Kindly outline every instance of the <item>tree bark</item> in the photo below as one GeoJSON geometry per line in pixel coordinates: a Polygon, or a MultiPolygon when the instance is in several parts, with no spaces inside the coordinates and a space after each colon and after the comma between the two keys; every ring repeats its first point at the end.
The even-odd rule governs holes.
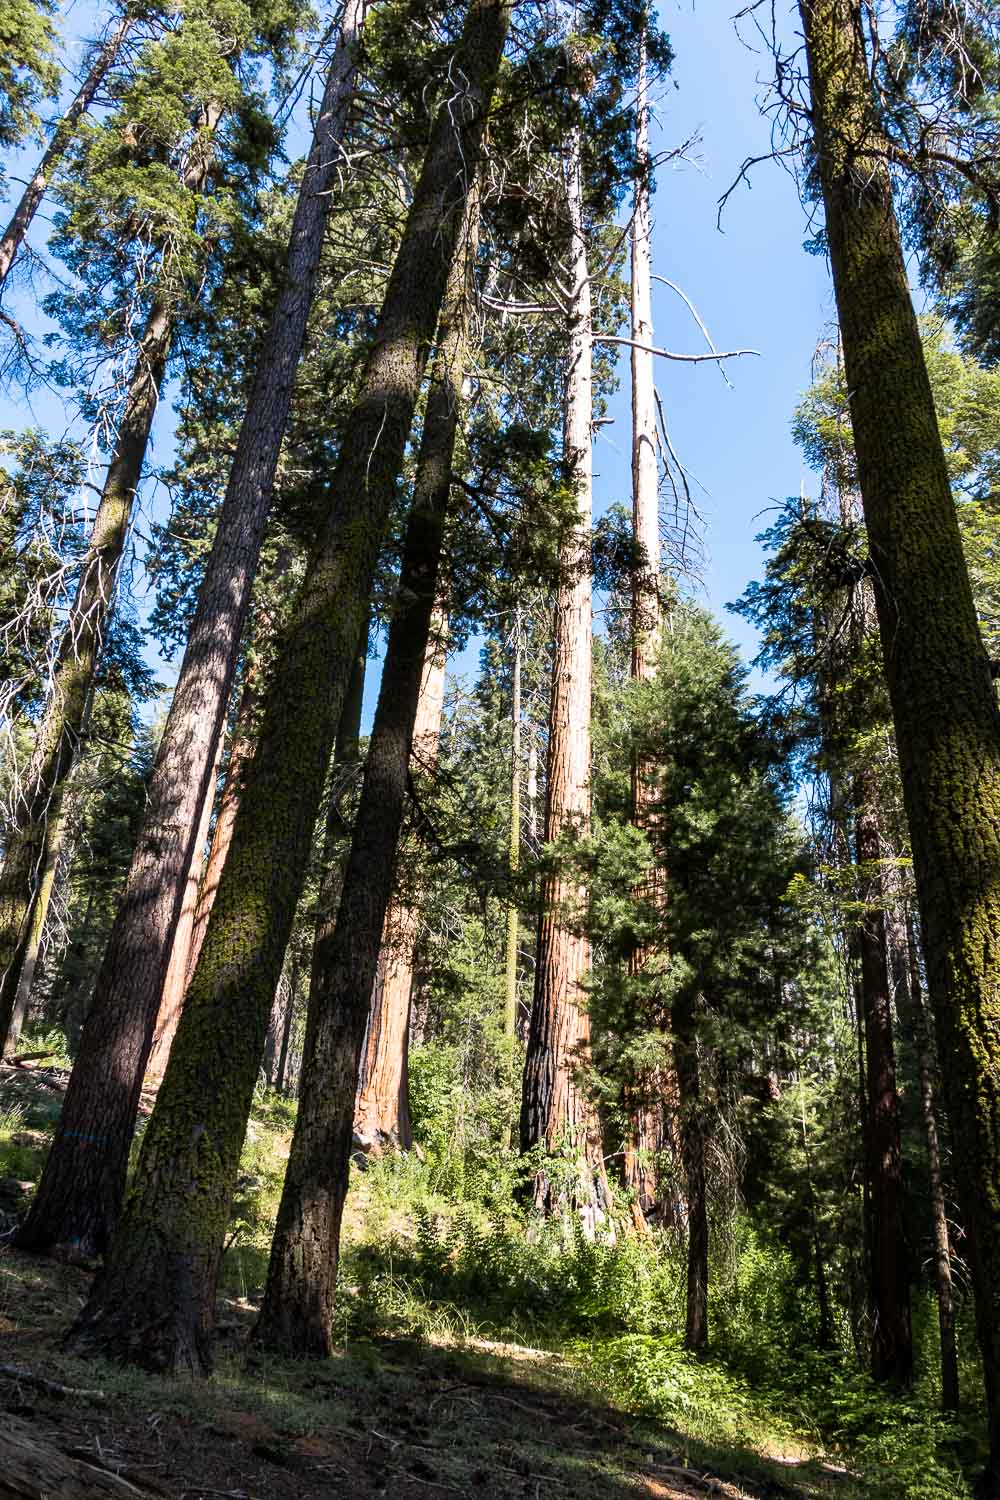
{"type": "Polygon", "coordinates": [[[153,1496],[162,1494],[162,1487],[158,1485],[155,1491],[137,1484],[108,1468],[86,1461],[76,1453],[61,1451],[49,1441],[39,1438],[36,1425],[5,1413],[4,1431],[0,1435],[0,1500],[153,1500],[153,1496]]]}
{"type": "MultiPolygon", "coordinates": [[[[521,807],[521,768],[522,708],[521,695],[522,645],[521,611],[519,604],[515,607],[513,624],[514,646],[511,713],[512,726],[510,826],[508,848],[508,866],[511,877],[516,876],[520,863],[521,807]]],[[[508,905],[506,923],[504,1031],[509,1040],[516,1038],[518,1003],[519,912],[517,902],[512,899],[508,905]]]]}
{"type": "MultiPolygon", "coordinates": [[[[632,580],[632,680],[649,681],[656,676],[661,643],[659,486],[653,344],[651,246],[651,162],[649,148],[649,107],[645,39],[643,35],[638,66],[636,118],[636,169],[631,238],[631,341],[633,531],[637,554],[632,580]]],[[[622,1159],[625,1185],[632,1193],[634,1227],[645,1232],[648,1216],[662,1210],[656,1161],[660,1148],[678,1137],[677,1120],[668,1113],[676,1108],[677,1086],[666,1057],[654,1076],[625,1091],[623,1102],[628,1124],[622,1159]]],[[[633,819],[637,827],[646,831],[654,845],[654,863],[637,895],[639,902],[651,902],[666,919],[666,878],[661,855],[655,854],[658,791],[655,764],[638,752],[632,762],[633,819]]],[[[643,1009],[647,1024],[671,1028],[658,991],[664,956],[661,948],[638,949],[630,955],[629,970],[644,986],[643,1009]]]]}
{"type": "MultiPolygon", "coordinates": [[[[128,532],[173,336],[174,306],[169,291],[161,288],[154,296],[131,375],[113,455],[109,465],[54,670],[53,680],[23,785],[14,806],[0,878],[0,1053],[5,1049],[42,872],[50,861],[53,832],[59,819],[66,781],[77,759],[108,621],[114,606],[117,574],[128,532]]],[[[208,146],[194,152],[181,181],[191,194],[202,191],[212,159],[208,146]]],[[[202,126],[210,141],[222,112],[214,105],[206,110],[202,126]]]]}
{"type": "Polygon", "coordinates": [[[898,943],[901,960],[900,982],[897,986],[897,1006],[908,996],[913,1020],[914,1041],[918,1064],[921,1118],[927,1150],[934,1254],[934,1272],[939,1324],[941,1372],[941,1402],[943,1410],[958,1411],[960,1402],[954,1290],[951,1268],[951,1253],[939,1131],[932,1042],[924,1001],[915,933],[907,915],[901,915],[898,943]]]}
{"type": "Polygon", "coordinates": [[[204,798],[231,689],[278,460],[340,162],[340,146],[354,92],[357,50],[365,0],[349,0],[330,70],[293,221],[286,263],[286,278],[263,346],[183,661],[149,787],[145,815],[98,978],[95,994],[50,1156],[18,1243],[39,1252],[104,1253],[120,1212],[130,1144],[158,1006],[204,798]]]}
{"type": "Polygon", "coordinates": [[[701,1354],[708,1346],[709,1237],[704,1127],[697,1025],[697,1001],[689,994],[681,993],[675,1001],[673,1014],[674,1064],[679,1090],[681,1154],[684,1170],[688,1215],[687,1293],[686,1298],[685,1349],[701,1354]]]}
{"type": "Polygon", "coordinates": [[[29,1007],[32,988],[50,903],[65,839],[67,811],[63,809],[54,825],[46,833],[42,867],[39,872],[37,893],[33,904],[27,937],[24,947],[20,975],[7,1038],[7,1051],[10,1056],[16,1052],[29,1007]]]}
{"type": "Polygon", "coordinates": [[[851,415],[875,587],[884,662],[893,715],[924,935],[924,950],[951,1128],[961,1145],[956,1161],[960,1202],[969,1238],[989,1419],[990,1455],[980,1492],[1000,1497],[1000,901],[1000,714],[980,633],[896,222],[888,170],[876,154],[882,135],[869,75],[862,10],[851,0],[801,0],[811,88],[811,116],[842,335],[851,415]]]}
{"type": "MultiPolygon", "coordinates": [[[[561,579],[556,597],[544,841],[550,844],[568,833],[589,833],[590,809],[592,630],[592,589],[590,559],[592,500],[592,315],[583,206],[580,132],[575,129],[568,143],[565,166],[566,204],[570,230],[568,347],[564,420],[563,464],[578,510],[560,550],[561,579]]],[[[587,891],[558,867],[543,877],[534,992],[522,1088],[520,1138],[523,1153],[541,1147],[549,1156],[568,1150],[575,1161],[573,1184],[558,1180],[544,1161],[537,1169],[532,1190],[535,1206],[547,1214],[568,1206],[579,1212],[586,1232],[593,1234],[610,1207],[598,1114],[579,1081],[579,1070],[589,1057],[589,1024],[583,987],[590,965],[590,944],[578,927],[587,891]]]]}
{"type": "Polygon", "coordinates": [[[190,939],[185,980],[185,992],[196,967],[209,918],[230,846],[242,788],[243,775],[253,747],[259,688],[256,667],[247,664],[226,767],[224,782],[207,862],[201,879],[190,939]]]}
{"type": "Polygon", "coordinates": [[[445,301],[396,598],[364,778],[334,931],[315,944],[299,1109],[272,1249],[264,1303],[253,1335],[258,1342],[301,1355],[329,1355],[343,1206],[348,1188],[356,1082],[381,940],[392,890],[422,683],[433,646],[432,626],[467,352],[466,329],[471,272],[478,240],[478,205],[473,191],[460,255],[456,256],[445,301]]]}
{"type": "Polygon", "coordinates": [[[205,862],[205,846],[208,838],[216,797],[216,782],[224,748],[224,734],[220,734],[212,777],[206,790],[195,841],[185,883],[185,888],[158,1010],[144,1081],[145,1088],[155,1092],[161,1084],[183,1005],[190,965],[190,960],[205,862]]]}
{"type": "Polygon", "coordinates": [[[56,128],[51,140],[25,189],[0,242],[0,294],[43,198],[53,170],[68,149],[78,120],[88,110],[101,83],[116,59],[129,31],[137,19],[126,10],[121,16],[107,40],[96,54],[84,81],[56,128]]]}
{"type": "MultiPolygon", "coordinates": [[[[408,1149],[413,1145],[408,1090],[408,1040],[415,953],[420,929],[420,910],[414,896],[392,898],[385,918],[376,979],[361,1062],[355,1107],[354,1134],[368,1153],[377,1155],[386,1149],[408,1149]]],[[[447,620],[440,604],[434,614],[425,657],[413,735],[412,761],[419,770],[430,771],[437,757],[445,689],[447,620]]]]}
{"type": "Polygon", "coordinates": [[[656,675],[661,641],[659,490],[653,344],[651,246],[651,162],[649,148],[649,108],[645,36],[640,45],[636,111],[636,171],[631,238],[631,270],[630,293],[631,326],[632,460],[633,524],[637,555],[632,584],[632,678],[648,681],[656,675]]]}
{"type": "Polygon", "coordinates": [[[871,774],[867,768],[856,770],[852,779],[856,860],[859,874],[858,898],[867,904],[858,926],[861,996],[865,1042],[864,1102],[866,1117],[864,1135],[870,1210],[870,1275],[874,1318],[871,1345],[871,1369],[875,1379],[905,1386],[913,1377],[913,1355],[908,1272],[903,1207],[902,1154],[891,1013],[891,993],[882,877],[880,869],[881,847],[871,774]]]}
{"type": "MultiPolygon", "coordinates": [[[[309,563],[268,694],[258,742],[248,770],[230,850],[157,1105],[145,1134],[133,1192],[107,1261],[106,1271],[69,1338],[74,1348],[106,1351],[160,1369],[204,1370],[209,1366],[217,1273],[236,1173],[273,994],[305,873],[341,704],[369,601],[376,562],[384,538],[430,345],[459,238],[471,173],[476,169],[508,25],[505,0],[471,0],[464,32],[451,64],[449,96],[438,112],[376,330],[330,482],[330,509],[309,563]]],[[[349,1102],[352,1114],[356,1070],[350,1077],[349,1102]]]]}

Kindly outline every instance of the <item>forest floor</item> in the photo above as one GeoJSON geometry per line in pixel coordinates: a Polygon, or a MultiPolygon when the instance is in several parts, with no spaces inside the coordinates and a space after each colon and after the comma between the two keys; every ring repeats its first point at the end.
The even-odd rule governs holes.
{"type": "Polygon", "coordinates": [[[34,1441],[123,1476],[141,1491],[174,1497],[229,1496],[233,1500],[307,1500],[347,1491],[358,1498],[390,1495],[398,1500],[448,1492],[490,1498],[504,1496],[679,1500],[697,1495],[818,1497],[844,1492],[836,1477],[815,1461],[767,1477],[760,1454],[745,1455],[752,1475],[732,1471],[733,1455],[696,1451],[681,1433],[586,1399],[558,1356],[501,1344],[492,1350],[395,1338],[358,1341],[324,1364],[247,1359],[241,1346],[254,1309],[228,1299],[221,1305],[222,1347],[213,1381],[165,1380],[61,1355],[58,1339],[86,1296],[91,1274],[82,1269],[36,1260],[7,1249],[0,1254],[0,1408],[29,1426],[34,1441]],[[90,1395],[54,1395],[34,1383],[38,1377],[90,1395]]]}
{"type": "MultiPolygon", "coordinates": [[[[263,1282],[269,1225],[290,1133],[280,1110],[252,1121],[233,1245],[227,1257],[220,1311],[216,1373],[211,1381],[168,1380],[108,1364],[77,1361],[60,1352],[60,1337],[87,1296],[92,1271],[24,1256],[8,1246],[0,1248],[0,1407],[13,1431],[30,1441],[123,1476],[141,1494],[177,1497],[222,1496],[232,1500],[303,1500],[349,1492],[359,1500],[386,1495],[402,1500],[446,1494],[538,1500],[621,1500],[704,1496],[855,1500],[874,1491],[853,1478],[843,1460],[778,1422],[770,1434],[755,1426],[747,1439],[738,1421],[722,1434],[682,1417],[666,1423],[622,1408],[574,1353],[573,1346],[537,1348],[467,1319],[420,1316],[350,1315],[338,1355],[322,1363],[260,1358],[245,1347],[263,1282]],[[38,1377],[72,1389],[64,1396],[47,1389],[38,1377]]],[[[61,1100],[61,1073],[3,1067],[0,1086],[0,1209],[12,1214],[37,1177],[61,1100]]],[[[372,1222],[384,1237],[387,1217],[393,1234],[415,1235],[405,1202],[375,1198],[375,1174],[357,1173],[349,1203],[344,1301],[360,1304],[358,1287],[345,1284],[372,1274],[372,1222]]]]}

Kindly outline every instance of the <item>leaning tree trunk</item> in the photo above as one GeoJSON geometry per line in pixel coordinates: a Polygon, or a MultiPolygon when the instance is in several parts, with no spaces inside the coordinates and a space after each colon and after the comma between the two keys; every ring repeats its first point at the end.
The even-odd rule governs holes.
{"type": "Polygon", "coordinates": [[[361,724],[371,619],[366,615],[352,663],[336,734],[330,774],[330,789],[326,815],[313,942],[314,947],[333,931],[342,888],[343,872],[353,820],[354,793],[361,762],[361,724]]]}
{"type": "Polygon", "coordinates": [[[878,152],[882,129],[870,81],[862,8],[851,0],[800,0],[811,83],[811,116],[839,314],[858,468],[922,923],[927,971],[951,1128],[962,1149],[955,1154],[960,1201],[967,1229],[989,1414],[990,1454],[981,1492],[1000,1497],[1000,715],[977,619],[895,217],[889,173],[878,152]]]}
{"type": "MultiPolygon", "coordinates": [[[[225,776],[209,853],[200,884],[186,959],[185,992],[196,967],[207,925],[229,849],[242,789],[242,778],[253,749],[258,690],[257,669],[248,665],[245,671],[226,767],[225,776]]],[[[172,1035],[177,1032],[174,1024],[172,1035]]]]}
{"type": "MultiPolygon", "coordinates": [[[[378,1155],[386,1149],[410,1149],[412,1142],[408,1081],[408,1041],[415,954],[420,930],[420,911],[414,894],[394,896],[386,914],[373,995],[359,1073],[355,1107],[354,1134],[368,1154],[378,1155]]],[[[431,770],[437,757],[445,689],[447,618],[442,608],[436,609],[424,663],[413,736],[411,758],[418,773],[431,770]]]]}
{"type": "Polygon", "coordinates": [[[162,988],[202,807],[228,702],[271,497],[274,477],[314,291],[325,228],[341,166],[340,148],[354,92],[359,36],[366,0],[349,0],[330,70],[293,221],[283,284],[262,350],[179,677],[148,790],[146,810],[98,978],[95,995],[50,1155],[19,1242],[24,1248],[50,1253],[64,1247],[83,1254],[103,1254],[120,1211],[132,1134],[162,988]]]}
{"type": "Polygon", "coordinates": [[[328,1355],[332,1348],[331,1328],[339,1254],[340,1223],[348,1186],[356,1083],[383,928],[392,892],[422,680],[432,643],[433,617],[467,354],[466,329],[471,272],[478,240],[478,205],[472,193],[462,254],[456,257],[445,300],[397,592],[363,784],[335,928],[315,945],[299,1108],[273,1243],[264,1302],[254,1333],[255,1341],[300,1355],[328,1355]]]}
{"type": "Polygon", "coordinates": [[[129,31],[138,19],[126,11],[120,18],[107,40],[96,54],[84,81],[56,128],[51,141],[26,187],[0,242],[0,294],[42,200],[53,171],[66,152],[72,140],[77,122],[89,108],[98,89],[117,57],[129,31]]]}
{"type": "MultiPolygon", "coordinates": [[[[476,168],[508,26],[505,0],[473,0],[449,73],[448,98],[438,111],[375,333],[330,482],[330,507],[304,579],[268,693],[258,743],[247,774],[228,857],[157,1105],[145,1134],[134,1189],[98,1286],[69,1337],[74,1348],[107,1351],[161,1369],[204,1370],[209,1366],[217,1274],[240,1153],[273,997],[306,867],[343,695],[366,611],[423,376],[460,230],[471,174],[476,168]]],[[[356,1072],[348,1089],[352,1112],[356,1072]]]]}
{"type": "Polygon", "coordinates": [[[29,1007],[34,978],[41,949],[48,911],[65,842],[68,809],[63,807],[56,822],[45,838],[44,861],[38,875],[38,885],[23,953],[21,969],[7,1039],[7,1051],[11,1056],[16,1052],[29,1007]]]}
{"type": "MultiPolygon", "coordinates": [[[[115,444],[56,661],[52,683],[23,786],[14,805],[0,880],[0,1053],[5,1049],[35,907],[43,888],[41,876],[49,863],[66,782],[77,759],[107,624],[114,604],[117,573],[127,536],[173,337],[174,303],[165,288],[155,293],[131,375],[115,444]]],[[[211,163],[211,151],[205,146],[193,153],[181,181],[192,195],[203,190],[211,163]]],[[[215,105],[207,107],[201,127],[210,141],[222,113],[215,105]]]]}
{"type": "MultiPolygon", "coordinates": [[[[569,140],[566,165],[566,201],[570,234],[570,301],[564,423],[564,468],[577,508],[560,551],[561,578],[556,597],[549,735],[545,839],[548,844],[568,834],[588,834],[590,816],[592,629],[592,587],[590,561],[592,494],[592,313],[583,212],[581,141],[578,129],[569,140]]],[[[593,1234],[610,1207],[598,1116],[577,1075],[588,1057],[590,1034],[583,987],[590,965],[590,944],[580,929],[587,895],[576,878],[557,868],[543,877],[534,992],[522,1086],[520,1141],[523,1153],[540,1147],[550,1155],[569,1148],[577,1162],[576,1183],[568,1189],[541,1162],[533,1183],[534,1204],[546,1214],[568,1207],[578,1210],[587,1233],[593,1234]]]]}
{"type": "Polygon", "coordinates": [[[880,843],[873,782],[868,768],[861,768],[852,777],[856,857],[859,876],[859,897],[866,905],[858,924],[857,943],[860,960],[860,988],[865,1041],[864,1138],[870,1212],[870,1282],[874,1317],[871,1344],[871,1366],[874,1379],[904,1385],[912,1379],[913,1354],[908,1271],[904,1218],[903,1169],[891,1010],[891,997],[880,843]]]}
{"type": "Polygon", "coordinates": [[[191,857],[161,996],[145,1074],[144,1087],[155,1092],[162,1081],[183,1005],[189,969],[189,963],[205,863],[205,845],[208,839],[216,797],[216,784],[219,766],[224,750],[224,735],[220,734],[212,776],[206,789],[191,857]]]}

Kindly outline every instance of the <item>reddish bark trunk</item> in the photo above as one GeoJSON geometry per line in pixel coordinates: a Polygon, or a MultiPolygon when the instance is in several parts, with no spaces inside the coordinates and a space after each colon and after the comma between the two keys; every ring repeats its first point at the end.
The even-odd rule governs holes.
{"type": "Polygon", "coordinates": [[[216,778],[223,751],[223,741],[221,735],[213,775],[206,791],[165,980],[146,1069],[145,1088],[155,1092],[162,1081],[183,1005],[205,857],[205,852],[215,802],[216,778]]]}
{"type": "MultiPolygon", "coordinates": [[[[564,426],[564,467],[577,504],[577,514],[560,552],[563,578],[557,591],[550,713],[545,838],[548,844],[574,831],[584,835],[589,831],[590,797],[592,629],[592,587],[589,558],[592,505],[592,319],[582,194],[581,140],[576,130],[570,140],[566,170],[566,199],[570,232],[570,304],[564,426]]],[[[544,1163],[535,1176],[533,1195],[536,1206],[547,1214],[572,1205],[591,1235],[608,1214],[610,1199],[603,1163],[603,1146],[597,1113],[580,1082],[579,1071],[588,1061],[590,1033],[584,985],[590,968],[590,945],[580,928],[587,893],[574,878],[558,869],[546,875],[542,884],[535,985],[523,1080],[520,1131],[522,1152],[541,1147],[550,1155],[568,1151],[574,1162],[572,1183],[556,1177],[544,1163]]]]}
{"type": "MultiPolygon", "coordinates": [[[[408,1089],[408,1040],[414,956],[419,934],[420,914],[414,899],[396,898],[391,902],[386,916],[379,958],[379,967],[360,1070],[355,1110],[354,1134],[365,1150],[376,1155],[388,1148],[410,1149],[412,1142],[408,1089]]],[[[425,660],[413,736],[412,762],[422,770],[430,770],[436,760],[443,707],[446,666],[446,620],[438,610],[425,660]]]]}

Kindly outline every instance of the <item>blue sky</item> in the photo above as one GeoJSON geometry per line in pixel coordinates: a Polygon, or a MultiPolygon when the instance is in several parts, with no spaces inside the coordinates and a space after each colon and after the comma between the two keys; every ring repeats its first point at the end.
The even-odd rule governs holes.
{"type": "MultiPolygon", "coordinates": [[[[729,362],[730,390],[712,365],[693,366],[657,361],[658,383],[677,454],[707,492],[695,491],[707,524],[701,597],[718,615],[762,569],[761,553],[752,539],[768,522],[766,510],[811,481],[790,438],[790,420],[797,398],[808,383],[812,350],[834,312],[826,261],[803,251],[809,228],[793,182],[779,164],[763,163],[731,197],[719,231],[716,226],[717,199],[736,176],[744,159],[769,150],[770,122],[757,109],[770,59],[741,42],[730,18],[732,5],[705,0],[699,5],[663,5],[659,20],[672,39],[676,61],[660,100],[653,135],[653,150],[668,151],[696,133],[701,138],[688,161],[661,167],[654,199],[653,271],[677,283],[700,310],[719,348],[756,348],[761,358],[729,362]]],[[[613,424],[601,428],[595,446],[595,511],[629,497],[627,358],[622,359],[622,384],[610,407],[613,424]]],[[[653,295],[657,343],[679,351],[701,352],[704,344],[688,310],[672,291],[658,284],[653,295]]],[[[0,398],[0,426],[20,426],[32,419],[56,432],[68,421],[61,402],[42,390],[31,399],[32,418],[22,398],[0,398]]],[[[170,457],[171,414],[165,401],[157,420],[155,458],[160,464],[170,457]]],[[[66,22],[71,37],[93,29],[95,8],[77,0],[66,22]]],[[[752,630],[736,617],[724,616],[725,627],[749,656],[756,646],[752,630]]],[[[454,664],[464,673],[475,669],[474,648],[454,664]]],[[[373,708],[375,681],[369,681],[366,718],[373,708]]],[[[10,308],[23,314],[28,300],[14,298],[10,308]]]]}
{"type": "MultiPolygon", "coordinates": [[[[761,570],[761,553],[753,538],[769,521],[761,512],[811,483],[789,434],[793,408],[809,381],[813,347],[835,312],[826,260],[804,252],[803,243],[810,231],[792,179],[779,163],[763,162],[732,195],[717,230],[717,200],[736,177],[744,160],[770,150],[770,123],[757,108],[770,59],[740,42],[730,17],[735,5],[706,0],[698,5],[662,5],[659,18],[675,49],[675,64],[660,106],[652,148],[665,152],[698,132],[697,165],[682,163],[660,169],[654,201],[653,271],[680,285],[699,310],[719,348],[753,348],[761,358],[729,361],[730,391],[713,365],[688,366],[657,360],[657,379],[674,444],[681,459],[709,492],[697,498],[707,521],[704,599],[718,615],[761,570]]],[[[628,496],[628,391],[625,379],[614,403],[615,427],[602,429],[595,453],[597,505],[628,496]]],[[[700,335],[683,303],[666,287],[654,283],[655,343],[679,351],[700,352],[700,335]]],[[[752,655],[755,633],[736,616],[725,617],[725,629],[752,655]]]]}

